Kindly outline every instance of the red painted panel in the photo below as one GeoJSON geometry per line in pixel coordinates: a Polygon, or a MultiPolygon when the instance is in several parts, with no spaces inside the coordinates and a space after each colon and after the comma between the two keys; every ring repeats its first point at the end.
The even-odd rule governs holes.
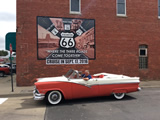
{"type": "Polygon", "coordinates": [[[7,67],[0,67],[0,71],[4,72],[5,74],[9,74],[10,73],[10,69],[7,67]]]}
{"type": "Polygon", "coordinates": [[[71,92],[72,94],[71,89],[71,83],[67,82],[39,82],[35,83],[35,84],[37,88],[41,94],[45,94],[49,91],[57,90],[61,91],[65,99],[72,99],[72,95],[71,92]]]}
{"type": "Polygon", "coordinates": [[[72,83],[72,94],[73,98],[80,98],[91,97],[98,96],[98,90],[99,86],[98,85],[94,86],[86,86],[72,83]]]}
{"type": "Polygon", "coordinates": [[[99,90],[99,96],[107,96],[113,93],[114,92],[120,93],[123,92],[127,93],[132,92],[134,92],[138,90],[138,84],[140,83],[131,83],[129,84],[112,84],[104,85],[100,85],[99,90]]]}
{"type": "Polygon", "coordinates": [[[57,90],[61,91],[64,96],[65,99],[69,99],[82,98],[89,97],[104,96],[108,96],[112,94],[113,93],[125,93],[134,92],[138,90],[139,83],[121,84],[113,84],[103,85],[87,86],[74,83],[66,82],[37,82],[35,84],[37,88],[41,94],[46,94],[48,91],[57,90]]]}

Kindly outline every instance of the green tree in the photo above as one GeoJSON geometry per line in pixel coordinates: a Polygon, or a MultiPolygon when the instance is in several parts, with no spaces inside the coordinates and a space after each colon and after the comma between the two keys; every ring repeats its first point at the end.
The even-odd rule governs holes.
{"type": "Polygon", "coordinates": [[[7,56],[8,54],[8,52],[3,50],[0,50],[0,56],[7,56]]]}

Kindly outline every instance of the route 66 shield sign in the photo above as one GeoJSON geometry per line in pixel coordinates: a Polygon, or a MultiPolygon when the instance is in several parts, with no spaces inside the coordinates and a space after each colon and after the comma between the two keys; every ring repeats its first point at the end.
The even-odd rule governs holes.
{"type": "Polygon", "coordinates": [[[68,38],[62,37],[60,41],[60,46],[64,48],[73,48],[75,45],[75,40],[72,38],[68,38]]]}

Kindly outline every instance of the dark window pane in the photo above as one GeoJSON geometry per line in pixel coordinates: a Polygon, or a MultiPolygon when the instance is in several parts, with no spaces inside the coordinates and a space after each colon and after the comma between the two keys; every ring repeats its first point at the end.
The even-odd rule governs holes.
{"type": "Polygon", "coordinates": [[[118,3],[125,3],[125,0],[118,0],[118,3]]]}
{"type": "Polygon", "coordinates": [[[140,57],[142,54],[142,56],[146,55],[146,50],[140,50],[140,57]]]}
{"type": "Polygon", "coordinates": [[[79,2],[81,1],[78,0],[71,0],[71,11],[80,12],[79,6],[79,2]]]}
{"type": "Polygon", "coordinates": [[[160,0],[158,0],[158,6],[160,6],[160,0]]]}
{"type": "Polygon", "coordinates": [[[139,69],[147,69],[148,67],[148,57],[146,55],[147,50],[148,46],[146,45],[140,45],[139,47],[140,51],[139,64],[139,69]]]}
{"type": "Polygon", "coordinates": [[[148,67],[148,57],[139,57],[139,68],[142,69],[147,69],[148,67]]]}
{"type": "Polygon", "coordinates": [[[125,4],[118,4],[118,14],[125,14],[125,4]]]}

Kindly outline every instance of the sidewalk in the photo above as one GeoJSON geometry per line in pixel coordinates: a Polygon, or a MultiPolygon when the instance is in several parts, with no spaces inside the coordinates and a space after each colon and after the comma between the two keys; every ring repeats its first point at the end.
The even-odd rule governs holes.
{"type": "MultiPolygon", "coordinates": [[[[30,96],[34,95],[32,94],[34,87],[35,86],[21,87],[17,87],[16,84],[16,76],[14,73],[13,77],[14,83],[13,82],[14,86],[14,92],[12,92],[11,83],[11,78],[10,76],[0,77],[0,97],[5,96],[11,96],[9,97],[15,96],[13,97],[18,96],[30,96]]],[[[160,81],[141,81],[140,86],[142,89],[145,88],[160,88],[160,81]]]]}
{"type": "Polygon", "coordinates": [[[158,81],[159,80],[155,81],[142,81],[140,82],[140,86],[142,89],[145,88],[160,88],[160,80],[158,81]]]}
{"type": "Polygon", "coordinates": [[[44,117],[46,109],[46,105],[44,101],[35,101],[33,100],[33,96],[32,92],[34,87],[33,86],[27,87],[16,87],[16,75],[13,76],[14,82],[14,92],[11,92],[11,78],[10,76],[0,77],[0,114],[0,119],[3,120],[44,120],[44,117]]]}
{"type": "Polygon", "coordinates": [[[0,77],[0,97],[8,96],[12,97],[12,96],[16,97],[14,96],[29,96],[33,95],[33,92],[34,86],[22,87],[17,87],[16,84],[16,76],[14,73],[13,78],[13,90],[14,90],[12,93],[11,80],[11,76],[8,76],[10,75],[4,77],[0,77]]]}

